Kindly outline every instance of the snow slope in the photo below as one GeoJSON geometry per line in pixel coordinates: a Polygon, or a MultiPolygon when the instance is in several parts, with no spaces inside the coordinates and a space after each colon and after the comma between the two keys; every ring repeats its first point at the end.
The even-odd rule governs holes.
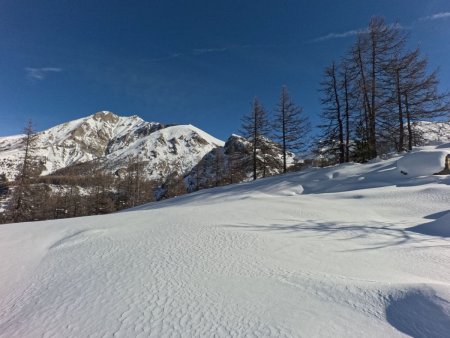
{"type": "Polygon", "coordinates": [[[128,163],[128,158],[138,158],[145,163],[145,172],[147,177],[154,180],[160,180],[165,178],[174,172],[181,173],[185,173],[191,170],[208,153],[217,147],[222,147],[224,142],[215,138],[203,131],[191,125],[178,125],[158,130],[153,132],[147,136],[139,138],[134,142],[130,143],[128,147],[119,149],[115,149],[103,159],[104,166],[114,172],[128,163]]]}
{"type": "Polygon", "coordinates": [[[400,157],[363,165],[350,164],[289,174],[237,185],[211,189],[115,214],[71,219],[0,226],[0,337],[7,337],[162,337],[173,336],[188,337],[235,336],[260,337],[448,337],[450,330],[450,206],[450,176],[410,176],[401,174],[396,168],[400,157]]]}

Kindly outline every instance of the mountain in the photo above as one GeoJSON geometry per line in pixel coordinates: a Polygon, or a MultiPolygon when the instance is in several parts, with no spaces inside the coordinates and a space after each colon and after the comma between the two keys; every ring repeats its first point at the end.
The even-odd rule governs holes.
{"type": "Polygon", "coordinates": [[[215,138],[203,131],[191,125],[178,125],[160,129],[146,136],[135,138],[135,140],[124,146],[117,139],[113,139],[109,148],[110,152],[100,161],[101,167],[116,172],[122,168],[129,158],[137,158],[137,161],[144,164],[144,175],[151,180],[161,180],[166,178],[173,173],[183,174],[189,171],[208,153],[212,150],[223,146],[224,142],[215,138]]]}
{"type": "Polygon", "coordinates": [[[121,212],[105,215],[37,222],[0,225],[0,337],[193,337],[449,337],[450,326],[450,175],[432,176],[436,169],[423,162],[440,158],[450,152],[449,144],[422,149],[365,164],[350,163],[324,168],[313,168],[250,182],[210,189],[121,212]]]}
{"type": "MultiPolygon", "coordinates": [[[[229,182],[246,180],[252,173],[252,157],[251,142],[238,135],[231,135],[226,143],[191,125],[173,125],[169,126],[155,122],[147,122],[137,116],[122,117],[106,110],[89,116],[62,124],[36,134],[34,154],[39,162],[42,176],[52,174],[68,175],[77,169],[77,165],[89,163],[90,168],[100,169],[121,176],[125,175],[130,162],[142,164],[142,173],[146,179],[163,184],[174,177],[186,176],[185,182],[187,186],[197,184],[200,167],[202,172],[201,187],[217,185],[217,175],[218,156],[220,156],[221,184],[226,182],[226,172],[236,177],[229,182]],[[239,157],[239,174],[236,167],[235,157],[239,157]]],[[[17,174],[24,151],[23,135],[0,138],[0,173],[4,172],[9,180],[13,180],[17,174]]],[[[281,148],[269,140],[263,140],[264,153],[258,153],[258,172],[260,177],[273,175],[281,172],[282,165],[281,148]]],[[[288,153],[288,165],[292,167],[297,161],[294,154],[288,153]]]]}
{"type": "MultiPolygon", "coordinates": [[[[143,167],[143,174],[146,179],[162,184],[172,177],[185,176],[185,184],[189,187],[198,186],[206,187],[246,180],[252,175],[252,157],[251,142],[235,134],[224,142],[191,125],[166,125],[156,122],[147,122],[135,115],[127,117],[120,116],[108,111],[101,111],[89,116],[61,124],[36,134],[35,149],[34,153],[38,160],[42,176],[58,172],[66,172],[75,166],[84,163],[88,163],[97,169],[104,169],[111,173],[119,175],[123,174],[130,162],[139,162],[143,167]]],[[[17,174],[24,150],[23,135],[0,137],[0,174],[5,173],[8,180],[13,180],[17,174]]],[[[269,176],[280,173],[282,165],[281,151],[278,145],[266,139],[263,146],[264,151],[257,154],[258,177],[269,176]]],[[[450,122],[415,122],[414,127],[422,142],[450,141],[450,122]]],[[[298,166],[302,164],[293,153],[288,153],[288,166],[298,166]]]]}
{"type": "MultiPolygon", "coordinates": [[[[251,179],[253,170],[253,158],[252,143],[243,137],[238,135],[233,134],[228,138],[223,147],[214,149],[203,157],[201,161],[190,171],[185,180],[190,190],[239,182],[251,179]]],[[[266,138],[261,138],[261,151],[258,151],[256,158],[257,162],[257,173],[258,177],[267,177],[282,173],[283,164],[282,151],[281,146],[266,138]]],[[[300,162],[293,153],[287,151],[287,162],[288,168],[296,165],[300,162]]]]}
{"type": "Polygon", "coordinates": [[[418,121],[413,124],[414,129],[419,135],[421,137],[425,140],[425,143],[442,142],[450,142],[450,122],[438,122],[418,121]]]}
{"type": "MultiPolygon", "coordinates": [[[[190,125],[168,127],[160,123],[147,122],[137,116],[122,117],[106,111],[102,111],[90,116],[65,123],[41,132],[37,133],[36,137],[34,154],[42,165],[41,175],[46,175],[54,172],[80,163],[91,162],[99,168],[105,168],[113,172],[117,172],[127,164],[127,159],[131,156],[145,162],[147,178],[152,179],[163,179],[175,170],[181,173],[191,169],[203,156],[214,148],[222,146],[223,142],[190,125]]],[[[20,162],[23,155],[24,146],[21,135],[0,138],[0,167],[11,181],[17,173],[17,166],[20,162]]]]}

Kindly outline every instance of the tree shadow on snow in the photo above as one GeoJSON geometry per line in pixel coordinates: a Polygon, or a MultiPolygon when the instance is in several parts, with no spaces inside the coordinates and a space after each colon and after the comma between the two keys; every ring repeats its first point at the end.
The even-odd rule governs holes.
{"type": "MultiPolygon", "coordinates": [[[[293,224],[284,224],[258,225],[246,223],[239,225],[230,225],[225,227],[245,230],[284,233],[297,233],[298,236],[305,237],[325,237],[338,235],[341,237],[334,239],[343,241],[355,239],[372,238],[376,240],[372,245],[365,245],[364,248],[359,249],[345,250],[348,251],[361,251],[372,250],[407,244],[424,242],[430,239],[413,236],[405,229],[398,228],[398,223],[390,225],[391,224],[373,222],[369,224],[348,224],[328,222],[319,222],[310,220],[301,223],[293,224]]],[[[283,221],[288,222],[288,220],[283,221]]]]}

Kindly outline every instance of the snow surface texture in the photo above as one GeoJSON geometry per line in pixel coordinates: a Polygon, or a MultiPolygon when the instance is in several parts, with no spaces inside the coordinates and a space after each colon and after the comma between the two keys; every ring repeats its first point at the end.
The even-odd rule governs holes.
{"type": "Polygon", "coordinates": [[[404,176],[396,169],[399,157],[363,165],[350,164],[289,174],[236,185],[212,189],[110,215],[0,226],[0,337],[226,337],[230,336],[267,337],[450,337],[450,176],[404,176]]]}

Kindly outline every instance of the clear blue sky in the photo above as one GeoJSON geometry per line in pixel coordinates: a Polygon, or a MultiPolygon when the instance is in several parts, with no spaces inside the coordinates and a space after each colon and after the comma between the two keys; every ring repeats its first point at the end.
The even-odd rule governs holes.
{"type": "Polygon", "coordinates": [[[191,123],[224,140],[239,129],[241,116],[248,112],[253,97],[259,97],[267,109],[274,109],[282,84],[287,85],[293,98],[316,121],[315,117],[320,110],[318,88],[324,67],[345,53],[354,40],[351,31],[364,28],[373,15],[382,15],[391,23],[397,22],[410,31],[410,46],[420,46],[433,67],[440,66],[441,89],[450,89],[450,0],[320,0],[312,1],[290,0],[255,1],[235,0],[214,1],[208,0],[99,1],[89,0],[1,0],[0,6],[0,136],[20,133],[28,119],[32,118],[38,131],[104,109],[123,115],[137,114],[146,120],[167,123],[191,123]]]}

